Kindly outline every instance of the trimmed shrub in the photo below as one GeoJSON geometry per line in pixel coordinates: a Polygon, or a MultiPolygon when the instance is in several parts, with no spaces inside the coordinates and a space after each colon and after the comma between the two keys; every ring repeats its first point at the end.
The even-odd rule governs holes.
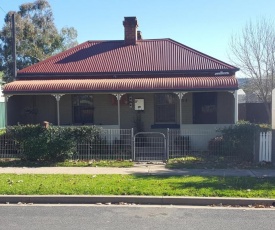
{"type": "Polygon", "coordinates": [[[256,139],[256,135],[261,131],[260,125],[253,124],[245,121],[241,121],[234,125],[218,130],[223,135],[214,138],[209,141],[208,148],[211,154],[219,155],[224,156],[236,156],[248,161],[253,161],[254,147],[256,139]]]}
{"type": "Polygon", "coordinates": [[[89,140],[94,140],[99,134],[101,129],[94,126],[72,127],[59,127],[51,126],[47,129],[39,125],[19,125],[17,126],[12,126],[7,128],[8,135],[12,138],[19,144],[21,153],[21,159],[31,161],[63,161],[70,158],[77,150],[77,144],[89,140]]]}
{"type": "Polygon", "coordinates": [[[47,152],[47,141],[45,133],[46,133],[46,129],[39,125],[19,125],[15,126],[12,126],[7,128],[7,134],[11,140],[13,138],[18,145],[20,149],[21,155],[20,153],[20,158],[23,160],[28,160],[32,161],[39,160],[43,159],[43,158],[47,152]]]}

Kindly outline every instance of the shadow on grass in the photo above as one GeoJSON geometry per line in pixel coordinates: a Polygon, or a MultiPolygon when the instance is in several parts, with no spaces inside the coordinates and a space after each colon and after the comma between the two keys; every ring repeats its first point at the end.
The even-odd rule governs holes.
{"type": "Polygon", "coordinates": [[[218,196],[227,194],[227,196],[238,196],[242,194],[241,196],[250,197],[275,197],[275,178],[265,178],[243,177],[237,177],[229,176],[231,177],[211,176],[185,176],[145,175],[134,175],[135,178],[140,180],[141,179],[156,181],[163,181],[163,183],[169,184],[169,189],[176,192],[177,191],[186,190],[193,191],[194,195],[211,196],[218,196]]]}
{"type": "Polygon", "coordinates": [[[52,167],[56,166],[57,163],[55,162],[33,162],[29,161],[13,160],[10,160],[6,161],[0,161],[0,167],[52,167]]]}

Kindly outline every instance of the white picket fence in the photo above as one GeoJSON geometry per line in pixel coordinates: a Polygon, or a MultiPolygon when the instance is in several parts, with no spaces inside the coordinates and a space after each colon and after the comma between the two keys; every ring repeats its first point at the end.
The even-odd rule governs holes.
{"type": "Polygon", "coordinates": [[[270,132],[261,132],[260,135],[260,139],[259,156],[259,162],[265,161],[266,162],[271,162],[272,144],[272,132],[268,131],[270,132]]]}

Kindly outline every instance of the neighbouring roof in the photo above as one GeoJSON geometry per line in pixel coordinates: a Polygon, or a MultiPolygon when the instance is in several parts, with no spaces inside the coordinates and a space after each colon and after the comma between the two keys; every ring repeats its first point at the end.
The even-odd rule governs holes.
{"type": "Polygon", "coordinates": [[[30,94],[65,93],[77,93],[81,92],[85,93],[102,92],[150,92],[176,91],[181,91],[218,90],[236,90],[238,87],[237,79],[233,76],[202,76],[198,77],[173,77],[151,78],[138,78],[108,79],[73,79],[51,80],[20,80],[12,82],[6,85],[4,89],[4,94],[30,94]]]}
{"type": "Polygon", "coordinates": [[[232,75],[240,69],[209,56],[175,41],[170,39],[154,39],[150,40],[138,40],[136,45],[125,45],[124,40],[106,41],[88,41],[36,64],[18,71],[18,79],[33,78],[38,79],[42,77],[51,77],[62,78],[66,77],[75,78],[98,76],[105,74],[131,74],[174,73],[189,74],[200,73],[204,74],[225,71],[232,75]]]}

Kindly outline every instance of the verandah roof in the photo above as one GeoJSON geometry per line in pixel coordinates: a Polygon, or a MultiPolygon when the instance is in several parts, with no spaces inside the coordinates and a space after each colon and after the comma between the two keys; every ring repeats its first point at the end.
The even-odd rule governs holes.
{"type": "Polygon", "coordinates": [[[192,91],[227,90],[234,90],[238,89],[237,79],[233,76],[202,76],[200,77],[183,77],[149,78],[134,78],[112,79],[74,79],[52,80],[20,80],[9,83],[5,86],[3,91],[5,95],[22,94],[33,94],[56,93],[83,93],[106,92],[129,92],[174,91],[192,91]]]}

